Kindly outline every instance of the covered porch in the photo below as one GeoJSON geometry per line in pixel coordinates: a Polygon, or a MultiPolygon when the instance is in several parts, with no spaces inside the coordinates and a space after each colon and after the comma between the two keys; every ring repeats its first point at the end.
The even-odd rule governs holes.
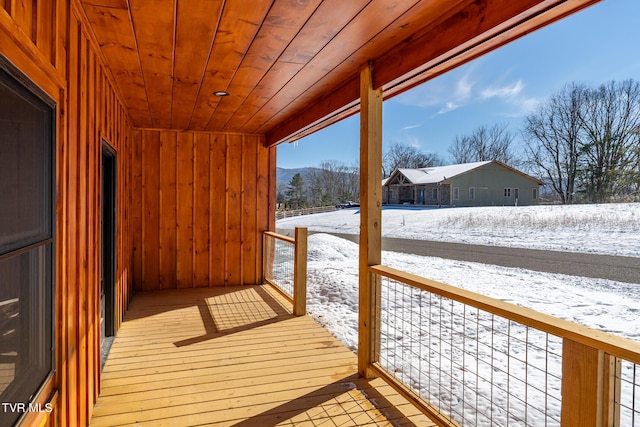
{"type": "MultiPolygon", "coordinates": [[[[38,326],[42,338],[19,355],[42,359],[36,384],[22,387],[15,403],[22,411],[0,415],[0,425],[77,426],[96,425],[305,425],[433,425],[413,405],[427,399],[402,382],[418,383],[396,366],[408,352],[385,345],[388,337],[400,335],[382,305],[406,286],[421,299],[424,292],[469,306],[555,334],[566,341],[568,390],[573,392],[562,404],[581,410],[563,411],[562,426],[601,425],[602,418],[615,419],[608,411],[617,384],[627,380],[614,372],[621,357],[633,371],[640,362],[637,343],[602,343],[591,333],[556,328],[553,321],[452,291],[381,266],[381,218],[382,102],[541,27],[594,4],[599,0],[507,0],[301,1],[60,0],[0,1],[0,68],[9,82],[45,104],[49,123],[34,134],[34,146],[51,172],[42,177],[42,201],[49,209],[37,248],[25,238],[0,253],[0,262],[16,263],[28,252],[43,252],[13,280],[16,290],[29,281],[42,291],[42,307],[27,303],[17,317],[27,327],[34,312],[46,313],[38,326]],[[275,230],[276,146],[293,141],[354,114],[361,114],[361,177],[360,298],[358,358],[307,317],[294,317],[278,295],[265,289],[263,234],[275,230]],[[101,343],[114,334],[116,339],[104,370],[100,364],[101,343]],[[589,369],[579,369],[582,358],[589,369]]],[[[18,132],[1,142],[10,148],[7,164],[16,164],[24,136],[18,132]]],[[[448,412],[422,404],[438,425],[455,425],[448,412]]],[[[30,375],[22,366],[12,371],[10,380],[17,384],[30,375]]],[[[20,173],[6,173],[8,187],[21,180],[20,173]]],[[[431,335],[438,346],[447,336],[444,328],[431,335]]],[[[636,417],[638,404],[617,401],[636,417]]],[[[23,327],[20,338],[36,336],[23,327]]],[[[638,389],[638,380],[628,381],[632,392],[638,389]]],[[[451,393],[439,391],[438,396],[450,401],[451,393]]],[[[482,357],[479,350],[470,350],[470,357],[482,357]]],[[[406,363],[408,372],[423,373],[406,363]]],[[[444,350],[439,360],[452,359],[444,350]]],[[[434,307],[435,315],[448,312],[434,307]]]]}

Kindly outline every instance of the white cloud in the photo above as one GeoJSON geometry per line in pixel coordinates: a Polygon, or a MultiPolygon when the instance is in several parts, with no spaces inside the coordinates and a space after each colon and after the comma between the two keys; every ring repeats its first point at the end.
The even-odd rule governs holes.
{"type": "Polygon", "coordinates": [[[462,76],[456,83],[456,89],[454,93],[455,95],[455,99],[459,101],[464,100],[468,100],[471,96],[472,92],[475,82],[471,82],[469,79],[470,73],[471,75],[471,70],[470,70],[462,76]]]}
{"type": "Polygon", "coordinates": [[[402,127],[401,130],[404,131],[420,127],[423,125],[421,124],[418,124],[414,125],[410,125],[402,127]]]}
{"type": "Polygon", "coordinates": [[[454,110],[461,107],[463,105],[451,102],[447,102],[438,112],[437,114],[445,114],[454,110]]]}
{"type": "Polygon", "coordinates": [[[473,90],[476,83],[471,77],[474,67],[468,69],[462,74],[456,71],[451,72],[451,74],[442,76],[410,90],[400,95],[396,98],[399,103],[412,106],[424,108],[441,106],[440,110],[438,114],[442,114],[451,111],[468,103],[473,97],[473,90]]]}
{"type": "Polygon", "coordinates": [[[500,98],[512,98],[518,96],[524,88],[523,80],[519,80],[512,84],[499,87],[489,87],[485,89],[481,92],[481,98],[484,100],[497,97],[500,98]]]}

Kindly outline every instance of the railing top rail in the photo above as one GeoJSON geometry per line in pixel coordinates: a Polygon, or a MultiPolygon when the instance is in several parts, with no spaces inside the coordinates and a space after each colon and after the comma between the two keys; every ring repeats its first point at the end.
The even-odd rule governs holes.
{"type": "Polygon", "coordinates": [[[574,341],[606,352],[614,356],[623,358],[636,364],[640,364],[640,342],[620,337],[530,309],[512,304],[479,294],[408,273],[382,265],[369,266],[370,272],[396,280],[417,288],[466,304],[537,329],[556,336],[574,341]]]}
{"type": "Polygon", "coordinates": [[[272,237],[281,240],[286,241],[290,243],[295,244],[295,239],[291,237],[280,234],[270,231],[266,231],[265,230],[264,235],[272,237]]]}

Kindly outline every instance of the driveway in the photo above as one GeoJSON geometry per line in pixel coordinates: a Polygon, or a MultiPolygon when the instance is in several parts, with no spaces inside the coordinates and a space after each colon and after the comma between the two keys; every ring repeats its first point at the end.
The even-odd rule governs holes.
{"type": "MultiPolygon", "coordinates": [[[[629,283],[640,283],[640,258],[629,257],[530,249],[479,245],[382,237],[382,250],[448,259],[488,264],[575,276],[605,279],[629,283]]],[[[335,236],[349,240],[357,243],[360,236],[351,234],[329,233],[335,236]]]]}

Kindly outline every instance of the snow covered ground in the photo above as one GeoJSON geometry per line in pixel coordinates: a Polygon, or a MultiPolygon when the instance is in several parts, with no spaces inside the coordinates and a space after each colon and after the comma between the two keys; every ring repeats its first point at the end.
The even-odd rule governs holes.
{"type": "MultiPolygon", "coordinates": [[[[382,212],[383,224],[382,231],[384,236],[415,239],[517,247],[640,257],[640,204],[621,204],[579,205],[552,205],[521,207],[437,208],[399,208],[385,207],[382,212]]],[[[298,226],[307,226],[310,230],[343,233],[359,233],[359,209],[348,209],[333,212],[283,219],[276,222],[279,229],[292,229],[298,226]]]]}
{"type": "MultiPolygon", "coordinates": [[[[640,257],[640,205],[635,204],[598,205],[421,209],[384,209],[383,214],[383,236],[397,237],[620,255],[640,257]]],[[[598,279],[584,278],[389,252],[383,252],[383,264],[405,271],[628,338],[640,341],[640,284],[631,284],[598,279]]],[[[358,245],[327,234],[314,234],[309,237],[307,312],[355,352],[357,346],[358,245]]],[[[358,233],[360,212],[355,209],[279,220],[276,225],[279,230],[292,229],[296,226],[305,226],[314,231],[358,233]]],[[[465,425],[484,424],[537,425],[537,420],[523,422],[517,408],[506,415],[492,385],[478,386],[477,379],[474,388],[480,388],[479,395],[493,396],[495,402],[488,404],[484,411],[492,415],[481,423],[475,410],[478,404],[469,405],[458,401],[452,410],[466,419],[465,425]]],[[[405,299],[386,307],[390,312],[403,310],[415,303],[415,295],[408,294],[405,299]]],[[[418,351],[410,363],[412,367],[425,365],[429,352],[418,351]]],[[[396,365],[389,367],[403,375],[415,368],[396,365]]],[[[430,399],[437,399],[423,383],[416,386],[430,399]]],[[[526,403],[545,407],[544,397],[539,397],[537,402],[526,403]]],[[[406,325],[396,325],[399,331],[411,329],[406,325]]],[[[447,390],[442,396],[455,395],[456,390],[447,390]]],[[[548,357],[542,354],[527,356],[533,359],[548,357]]],[[[407,337],[406,347],[417,337],[407,337]]],[[[469,390],[462,386],[462,395],[468,394],[469,390]]],[[[483,377],[482,372],[476,372],[476,378],[483,377]]]]}

